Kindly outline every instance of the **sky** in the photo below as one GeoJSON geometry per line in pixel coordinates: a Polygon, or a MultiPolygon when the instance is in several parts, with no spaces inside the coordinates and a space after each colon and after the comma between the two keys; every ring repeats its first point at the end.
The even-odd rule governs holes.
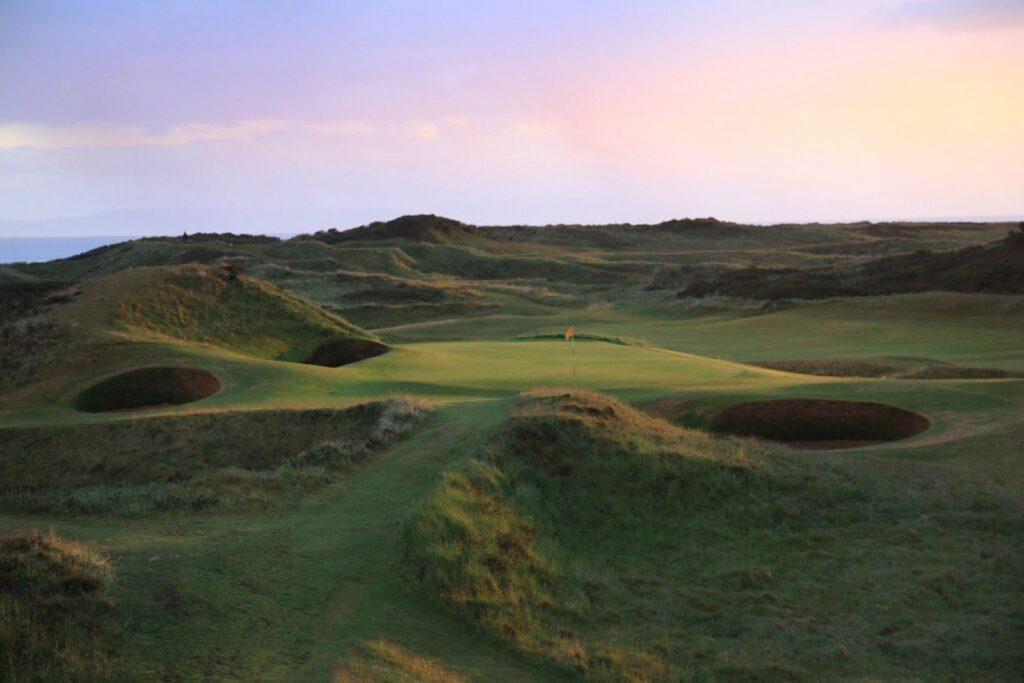
{"type": "Polygon", "coordinates": [[[621,0],[485,0],[282,2],[211,0],[177,2],[0,0],[0,237],[148,233],[211,229],[284,233],[331,227],[344,228],[409,213],[435,213],[477,224],[649,222],[696,215],[756,223],[1024,215],[1024,0],[621,0]]]}

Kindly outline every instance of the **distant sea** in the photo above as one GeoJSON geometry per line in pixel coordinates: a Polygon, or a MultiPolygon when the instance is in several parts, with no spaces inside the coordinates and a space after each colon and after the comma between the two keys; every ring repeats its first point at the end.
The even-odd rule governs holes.
{"type": "Polygon", "coordinates": [[[80,237],[60,237],[14,238],[0,237],[0,264],[19,262],[39,262],[69,257],[102,246],[132,239],[135,236],[82,236],[80,237]]]}

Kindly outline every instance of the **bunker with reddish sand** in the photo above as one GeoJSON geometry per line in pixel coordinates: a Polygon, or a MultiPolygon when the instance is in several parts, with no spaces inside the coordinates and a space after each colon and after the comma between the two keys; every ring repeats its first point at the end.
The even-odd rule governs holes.
{"type": "Polygon", "coordinates": [[[327,341],[316,348],[303,363],[327,367],[339,367],[378,356],[388,352],[390,348],[386,345],[369,339],[350,338],[327,341]]]}
{"type": "Polygon", "coordinates": [[[143,409],[191,403],[211,396],[221,389],[221,381],[213,374],[203,369],[182,367],[146,367],[125,372],[105,379],[84,390],[75,398],[73,405],[78,410],[92,413],[143,409]]]}
{"type": "Polygon", "coordinates": [[[849,448],[905,439],[921,433],[929,428],[931,422],[923,415],[889,405],[871,402],[817,399],[778,399],[741,403],[728,407],[713,418],[711,428],[714,432],[744,436],[753,436],[784,443],[794,448],[809,449],[826,449],[849,448]]]}

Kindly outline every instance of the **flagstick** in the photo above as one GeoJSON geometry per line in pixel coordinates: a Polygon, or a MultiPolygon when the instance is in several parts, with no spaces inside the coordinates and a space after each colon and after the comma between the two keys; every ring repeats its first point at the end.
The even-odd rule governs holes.
{"type": "Polygon", "coordinates": [[[574,334],[570,339],[571,344],[572,356],[572,374],[574,378],[576,375],[576,360],[574,342],[574,334]]]}

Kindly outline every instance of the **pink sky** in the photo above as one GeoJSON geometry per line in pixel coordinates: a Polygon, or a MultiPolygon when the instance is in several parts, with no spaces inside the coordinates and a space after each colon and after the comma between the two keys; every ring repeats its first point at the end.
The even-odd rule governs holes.
{"type": "Polygon", "coordinates": [[[102,232],[107,215],[109,232],[163,230],[170,215],[200,227],[285,232],[335,225],[343,227],[411,212],[441,213],[474,223],[641,222],[700,215],[755,222],[1020,215],[1024,209],[1024,3],[1019,0],[852,0],[845,2],[575,2],[176,3],[165,8],[143,3],[0,3],[0,235],[27,235],[43,226],[12,220],[101,215],[96,221],[46,221],[48,233],[102,232]]]}

